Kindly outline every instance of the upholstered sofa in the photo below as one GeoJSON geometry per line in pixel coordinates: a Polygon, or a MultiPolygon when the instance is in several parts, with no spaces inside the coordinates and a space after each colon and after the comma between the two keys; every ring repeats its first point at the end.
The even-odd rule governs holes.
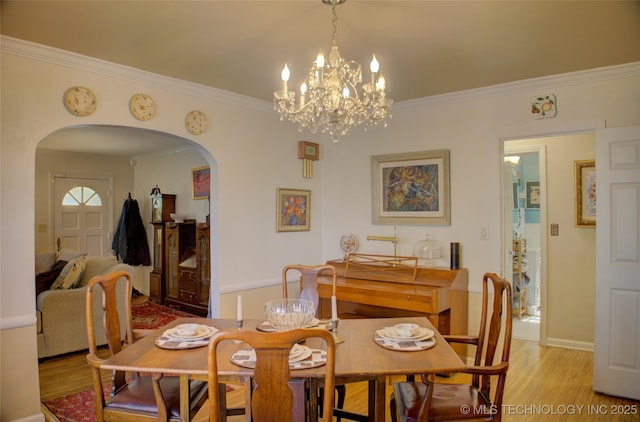
{"type": "MultiPolygon", "coordinates": [[[[85,305],[87,285],[90,279],[97,275],[102,275],[121,270],[128,271],[133,278],[134,269],[129,265],[120,263],[113,257],[86,256],[77,252],[63,249],[57,252],[51,252],[36,255],[35,263],[36,283],[36,295],[37,337],[38,357],[43,358],[81,350],[87,349],[86,318],[85,305]],[[74,277],[78,278],[72,283],[68,281],[74,277]],[[49,281],[53,281],[53,285],[48,287],[49,281]]],[[[95,325],[97,344],[101,345],[106,344],[106,338],[100,321],[96,321],[95,325]]],[[[101,295],[96,295],[93,306],[95,314],[101,311],[101,295]]],[[[121,308],[120,312],[123,328],[125,311],[121,308]]],[[[123,290],[125,283],[121,283],[123,290]]]]}

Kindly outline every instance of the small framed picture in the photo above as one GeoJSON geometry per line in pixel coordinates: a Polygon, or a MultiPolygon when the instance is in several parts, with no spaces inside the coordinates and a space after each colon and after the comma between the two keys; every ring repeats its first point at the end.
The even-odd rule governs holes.
{"type": "Polygon", "coordinates": [[[311,193],[310,190],[304,190],[277,188],[277,203],[276,207],[277,221],[277,232],[306,231],[310,231],[310,197],[311,193]]]}
{"type": "Polygon", "coordinates": [[[595,160],[579,160],[574,162],[575,182],[575,224],[579,227],[595,227],[596,223],[596,185],[595,160]]]}
{"type": "Polygon", "coordinates": [[[540,209],[540,197],[541,199],[540,190],[540,181],[525,181],[526,195],[526,204],[525,209],[540,209]]]}
{"type": "Polygon", "coordinates": [[[192,187],[193,199],[208,199],[210,194],[210,169],[207,165],[203,167],[193,168],[192,171],[192,187]]]}

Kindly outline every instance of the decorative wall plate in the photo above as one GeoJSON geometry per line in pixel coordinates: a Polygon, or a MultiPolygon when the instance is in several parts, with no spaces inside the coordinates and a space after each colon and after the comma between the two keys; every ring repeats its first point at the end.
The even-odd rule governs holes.
{"type": "Polygon", "coordinates": [[[132,114],[136,119],[144,121],[148,120],[154,117],[156,112],[156,106],[154,101],[149,95],[140,93],[131,97],[130,102],[130,110],[132,114]]]}
{"type": "Polygon", "coordinates": [[[532,118],[537,119],[543,119],[548,118],[555,117],[557,111],[556,106],[556,99],[554,94],[550,94],[548,95],[544,95],[532,98],[531,101],[531,107],[530,111],[532,118]]]}
{"type": "Polygon", "coordinates": [[[64,94],[64,104],[66,109],[72,114],[80,117],[84,117],[92,114],[96,110],[97,104],[97,100],[95,94],[90,89],[79,86],[75,86],[66,90],[64,94]]]}
{"type": "Polygon", "coordinates": [[[204,112],[197,110],[192,110],[186,115],[185,122],[185,126],[189,132],[195,135],[199,135],[206,132],[208,123],[207,118],[204,112]]]}

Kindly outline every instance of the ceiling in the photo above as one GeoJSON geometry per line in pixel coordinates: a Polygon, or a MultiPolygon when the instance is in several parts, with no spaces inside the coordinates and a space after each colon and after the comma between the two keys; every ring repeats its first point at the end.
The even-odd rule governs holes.
{"type": "MultiPolygon", "coordinates": [[[[396,102],[545,76],[640,61],[640,1],[510,1],[350,0],[338,7],[337,38],[342,56],[363,64],[363,77],[369,77],[368,64],[375,52],[387,82],[387,95],[396,102]]],[[[274,91],[280,87],[280,73],[285,61],[291,70],[290,88],[300,85],[320,47],[327,53],[331,42],[331,8],[318,0],[216,0],[62,1],[2,0],[0,30],[2,34],[267,101],[272,101],[274,91]]]]}

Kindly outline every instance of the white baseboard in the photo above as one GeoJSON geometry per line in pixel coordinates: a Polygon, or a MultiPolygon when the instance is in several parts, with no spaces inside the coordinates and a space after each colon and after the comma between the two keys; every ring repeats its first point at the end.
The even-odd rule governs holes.
{"type": "Polygon", "coordinates": [[[594,343],[589,342],[585,342],[570,340],[555,338],[549,338],[549,336],[546,340],[544,345],[547,346],[563,348],[580,350],[594,352],[594,343]]]}

